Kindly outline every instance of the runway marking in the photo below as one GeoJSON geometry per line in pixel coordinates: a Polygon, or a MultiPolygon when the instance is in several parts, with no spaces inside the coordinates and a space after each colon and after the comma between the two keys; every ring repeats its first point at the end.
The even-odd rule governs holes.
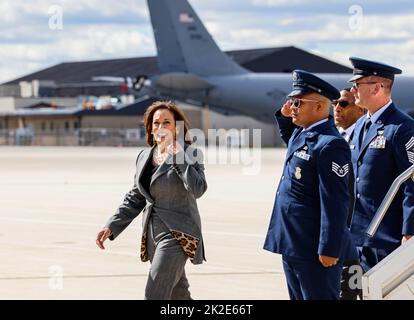
{"type": "MultiPolygon", "coordinates": [[[[49,188],[57,186],[83,186],[81,187],[90,186],[101,186],[101,185],[113,187],[115,185],[120,186],[131,185],[130,181],[120,182],[113,181],[85,182],[77,182],[67,181],[63,179],[59,179],[58,181],[34,182],[32,183],[28,182],[24,182],[24,186],[20,181],[16,182],[16,179],[12,181],[3,180],[0,186],[5,187],[16,187],[20,188],[29,187],[44,187],[49,188]]],[[[22,178],[23,181],[26,178],[22,178]]],[[[83,188],[81,191],[84,192],[83,188]]]]}
{"type": "MultiPolygon", "coordinates": [[[[79,226],[88,227],[99,228],[99,224],[85,223],[63,220],[58,221],[58,220],[34,219],[28,218],[0,217],[0,220],[23,223],[32,223],[56,225],[56,224],[60,225],[64,225],[79,226]]],[[[203,230],[203,234],[208,234],[224,236],[234,236],[245,237],[260,238],[265,239],[265,234],[240,233],[234,232],[225,232],[217,231],[203,230]]],[[[141,230],[137,227],[131,226],[128,230],[141,230]]],[[[56,211],[48,211],[52,213],[56,213],[56,211]]],[[[38,210],[44,212],[46,211],[38,210]]]]}
{"type": "MultiPolygon", "coordinates": [[[[284,273],[275,271],[273,272],[232,272],[210,273],[206,272],[200,273],[190,273],[186,272],[187,275],[192,276],[218,276],[247,275],[245,276],[252,275],[281,275],[284,273]]],[[[144,274],[120,274],[98,275],[79,275],[63,276],[64,279],[79,279],[100,278],[116,278],[139,277],[146,277],[149,275],[146,273],[144,274]]],[[[46,280],[50,279],[50,276],[23,276],[21,277],[0,277],[0,281],[13,280],[46,280]]]]}
{"type": "Polygon", "coordinates": [[[0,220],[15,222],[29,223],[48,224],[54,224],[78,226],[82,226],[99,228],[99,225],[90,223],[79,223],[79,222],[60,220],[62,221],[54,220],[37,219],[23,218],[2,217],[0,217],[0,220]]]}
{"type": "MultiPolygon", "coordinates": [[[[0,244],[0,246],[11,246],[30,247],[38,249],[51,249],[68,250],[78,252],[83,252],[92,253],[96,255],[120,255],[126,257],[130,257],[134,258],[138,262],[140,262],[138,252],[136,251],[133,253],[129,252],[115,251],[109,249],[104,252],[101,251],[96,248],[73,247],[58,245],[47,245],[31,244],[20,242],[8,242],[0,244]]],[[[189,273],[192,274],[219,274],[270,274],[275,273],[277,274],[282,273],[272,268],[262,268],[252,267],[248,268],[244,267],[236,267],[232,265],[228,265],[220,263],[209,262],[208,264],[203,265],[203,268],[211,271],[203,273],[189,273]]],[[[49,260],[53,260],[54,258],[50,256],[49,260]]],[[[0,280],[4,278],[0,278],[0,280]]],[[[193,266],[189,267],[192,268],[193,266]]]]}
{"type": "MultiPolygon", "coordinates": [[[[0,244],[1,246],[8,245],[15,246],[32,247],[40,249],[63,249],[67,250],[85,252],[98,254],[102,254],[103,252],[98,248],[90,249],[82,247],[64,246],[60,245],[46,244],[32,244],[26,243],[8,242],[4,242],[0,244]]],[[[105,254],[117,255],[121,255],[131,257],[138,259],[139,259],[139,257],[138,248],[134,253],[118,251],[115,251],[108,248],[109,249],[105,250],[105,254]]]]}
{"type": "Polygon", "coordinates": [[[263,238],[264,240],[265,236],[264,234],[256,234],[242,233],[228,232],[210,231],[206,230],[208,231],[203,231],[203,234],[223,235],[228,236],[235,236],[246,237],[263,238]]]}
{"type": "MultiPolygon", "coordinates": [[[[125,256],[133,258],[140,262],[139,254],[137,250],[131,252],[119,251],[115,251],[108,247],[104,252],[96,248],[92,248],[78,247],[68,246],[49,244],[33,244],[22,242],[2,242],[0,246],[9,246],[30,247],[40,249],[60,249],[80,252],[84,252],[96,254],[100,255],[104,254],[125,256]]],[[[203,266],[205,268],[220,270],[229,270],[229,272],[252,272],[245,268],[238,268],[233,266],[229,266],[225,264],[221,264],[212,262],[214,263],[209,263],[203,266]]],[[[249,268],[252,269],[256,269],[255,272],[268,272],[268,269],[249,268]]]]}

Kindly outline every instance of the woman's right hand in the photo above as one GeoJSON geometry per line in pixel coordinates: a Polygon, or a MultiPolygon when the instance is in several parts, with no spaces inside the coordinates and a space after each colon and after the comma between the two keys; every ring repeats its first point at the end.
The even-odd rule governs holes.
{"type": "Polygon", "coordinates": [[[103,250],[105,249],[104,244],[103,246],[104,241],[108,239],[111,236],[112,232],[109,228],[104,228],[98,232],[96,239],[96,243],[99,248],[103,250]]]}

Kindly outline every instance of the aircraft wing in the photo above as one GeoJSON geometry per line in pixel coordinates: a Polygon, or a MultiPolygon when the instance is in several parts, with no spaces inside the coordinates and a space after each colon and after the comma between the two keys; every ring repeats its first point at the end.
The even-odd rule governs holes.
{"type": "Polygon", "coordinates": [[[125,82],[125,77],[106,76],[105,76],[95,76],[97,77],[92,77],[92,80],[95,81],[113,82],[123,82],[121,83],[125,82]]]}

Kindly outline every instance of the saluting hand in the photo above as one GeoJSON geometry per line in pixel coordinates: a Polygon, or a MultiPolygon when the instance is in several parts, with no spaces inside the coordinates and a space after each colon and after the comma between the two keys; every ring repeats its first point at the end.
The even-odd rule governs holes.
{"type": "Polygon", "coordinates": [[[282,107],[281,112],[284,117],[292,117],[291,105],[290,100],[287,100],[283,106],[282,107]]]}
{"type": "Polygon", "coordinates": [[[99,248],[103,250],[105,249],[104,244],[103,246],[104,241],[108,239],[111,236],[112,232],[109,228],[104,228],[98,232],[96,239],[96,243],[99,248]]]}
{"type": "Polygon", "coordinates": [[[319,260],[324,267],[330,267],[336,265],[338,261],[338,258],[328,257],[330,256],[319,255],[319,260]]]}

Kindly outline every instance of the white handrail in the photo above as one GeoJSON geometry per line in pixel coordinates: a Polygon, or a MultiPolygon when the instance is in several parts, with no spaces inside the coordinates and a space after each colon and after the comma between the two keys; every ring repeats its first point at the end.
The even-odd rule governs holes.
{"type": "Polygon", "coordinates": [[[373,237],[375,234],[384,216],[392,202],[400,187],[403,183],[411,177],[414,181],[414,165],[410,167],[402,173],[395,179],[377,211],[366,232],[369,237],[373,237]]]}

